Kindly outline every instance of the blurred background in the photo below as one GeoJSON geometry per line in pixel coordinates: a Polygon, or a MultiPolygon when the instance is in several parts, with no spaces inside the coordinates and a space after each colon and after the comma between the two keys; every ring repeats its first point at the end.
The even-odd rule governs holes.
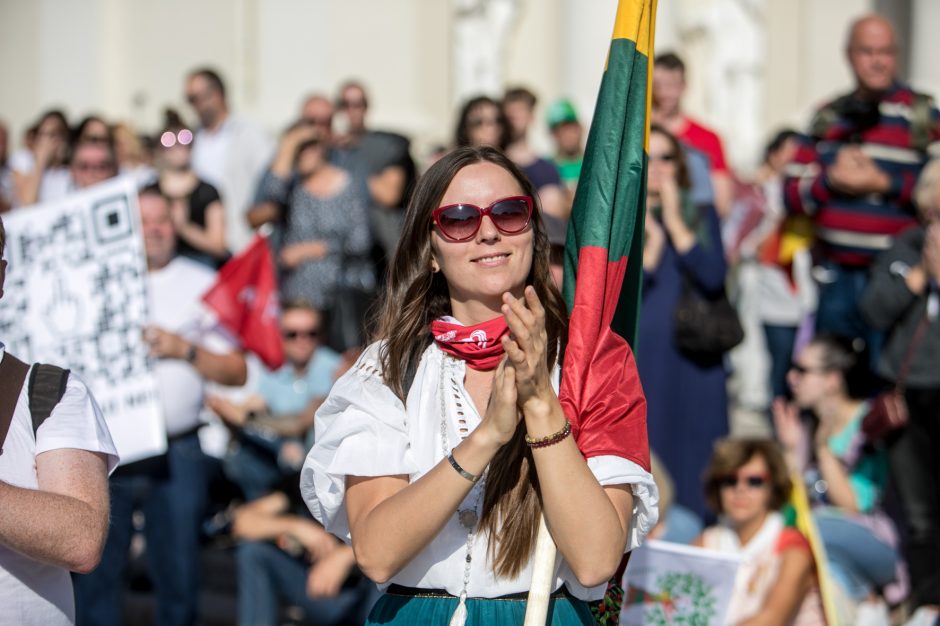
{"type": "MultiPolygon", "coordinates": [[[[418,157],[432,144],[449,142],[459,102],[482,91],[498,97],[506,85],[525,84],[540,97],[541,106],[559,97],[571,98],[584,119],[589,119],[598,87],[617,0],[396,0],[389,2],[366,0],[1,0],[0,13],[0,114],[11,128],[13,147],[39,110],[61,106],[70,118],[93,112],[127,122],[142,132],[155,131],[167,104],[186,112],[183,89],[184,76],[196,66],[215,66],[226,80],[231,108],[261,123],[271,133],[279,133],[310,91],[333,93],[344,79],[357,78],[369,89],[371,124],[412,136],[418,157]]],[[[940,3],[932,0],[660,0],[655,49],[678,51],[689,67],[685,109],[720,132],[738,170],[753,168],[769,130],[784,125],[803,126],[811,110],[828,96],[852,85],[843,52],[848,23],[863,12],[876,11],[892,19],[898,31],[900,73],[916,88],[931,93],[940,92],[940,42],[930,31],[940,20],[940,3]]],[[[548,150],[547,129],[540,123],[532,142],[548,150]]]]}

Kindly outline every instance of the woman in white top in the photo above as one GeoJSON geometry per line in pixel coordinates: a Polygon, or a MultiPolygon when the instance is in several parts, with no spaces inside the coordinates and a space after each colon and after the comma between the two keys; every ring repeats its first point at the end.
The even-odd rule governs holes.
{"type": "Polygon", "coordinates": [[[705,493],[708,504],[719,516],[719,523],[707,528],[694,543],[699,546],[742,556],[742,563],[739,567],[725,622],[734,626],[825,626],[813,555],[809,542],[796,528],[787,526],[781,511],[790,497],[791,485],[786,462],[777,444],[770,440],[748,439],[726,439],[718,442],[705,474],[705,493]]]}
{"type": "Polygon", "coordinates": [[[454,151],[433,165],[416,186],[389,276],[378,332],[380,338],[336,384],[316,417],[316,442],[303,468],[301,488],[312,511],[328,530],[351,542],[360,568],[386,592],[374,608],[369,624],[521,623],[532,575],[531,560],[540,514],[544,514],[558,549],[550,624],[592,624],[587,601],[601,598],[625,551],[636,546],[655,521],[656,490],[649,472],[619,455],[583,459],[557,397],[558,349],[563,343],[567,324],[565,308],[548,272],[548,242],[531,183],[496,149],[464,147],[454,151]]]}

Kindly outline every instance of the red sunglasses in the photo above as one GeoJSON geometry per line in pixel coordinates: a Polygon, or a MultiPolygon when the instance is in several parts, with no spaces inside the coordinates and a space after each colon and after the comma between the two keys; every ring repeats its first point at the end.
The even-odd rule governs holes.
{"type": "Polygon", "coordinates": [[[529,225],[533,208],[533,199],[529,196],[512,196],[497,200],[486,208],[467,203],[452,204],[437,208],[432,213],[433,222],[438,228],[444,238],[453,242],[462,242],[473,238],[479,230],[484,216],[489,216],[497,230],[504,235],[513,235],[524,231],[529,225]]]}

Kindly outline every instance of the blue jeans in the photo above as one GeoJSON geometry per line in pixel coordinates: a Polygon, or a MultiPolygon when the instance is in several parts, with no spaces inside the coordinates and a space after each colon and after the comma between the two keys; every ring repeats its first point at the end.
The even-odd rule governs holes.
{"type": "Polygon", "coordinates": [[[112,476],[110,483],[111,507],[111,525],[101,561],[97,569],[90,574],[73,576],[76,599],[76,623],[81,626],[120,626],[123,622],[124,573],[132,534],[132,515],[135,509],[141,509],[145,517],[144,535],[146,540],[148,564],[155,591],[156,611],[154,623],[163,626],[187,626],[197,623],[200,561],[200,530],[207,499],[206,464],[196,432],[169,442],[166,457],[166,472],[112,476]]]}
{"type": "Polygon", "coordinates": [[[894,548],[880,540],[866,527],[853,521],[836,511],[819,509],[814,512],[814,517],[826,550],[832,575],[838,581],[853,600],[859,601],[864,599],[872,592],[882,588],[895,580],[898,556],[894,548]]]}
{"type": "Polygon", "coordinates": [[[858,268],[842,266],[829,262],[822,265],[831,280],[819,284],[818,308],[816,315],[816,332],[827,332],[850,338],[860,338],[864,340],[869,351],[870,368],[874,371],[877,364],[883,340],[883,334],[871,328],[865,321],[859,309],[858,304],[869,281],[869,268],[865,267],[858,268]]]}
{"type": "Polygon", "coordinates": [[[279,438],[272,444],[273,449],[265,450],[252,443],[240,439],[227,453],[223,461],[223,470],[227,478],[240,488],[246,501],[254,500],[271,492],[288,474],[279,467],[277,460],[277,447],[283,440],[279,438]]]}
{"type": "Polygon", "coordinates": [[[305,591],[309,565],[302,560],[292,557],[271,543],[265,542],[246,542],[238,545],[237,556],[238,580],[238,623],[244,626],[277,626],[280,606],[289,605],[301,607],[305,614],[305,622],[319,626],[335,626],[351,624],[362,624],[380,594],[374,583],[364,577],[341,589],[335,598],[310,598],[305,591]]]}

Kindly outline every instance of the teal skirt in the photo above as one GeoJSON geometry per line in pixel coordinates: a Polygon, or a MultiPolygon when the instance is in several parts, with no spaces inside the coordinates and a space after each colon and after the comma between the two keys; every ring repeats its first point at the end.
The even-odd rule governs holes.
{"type": "MultiPolygon", "coordinates": [[[[404,625],[447,626],[459,602],[456,597],[432,597],[383,594],[374,606],[366,622],[366,626],[404,625]]],[[[527,602],[522,599],[492,599],[470,598],[466,601],[467,615],[466,626],[514,625],[523,623],[527,602]]],[[[549,602],[546,624],[553,626],[593,626],[596,624],[587,602],[571,597],[552,597],[549,602]]]]}

